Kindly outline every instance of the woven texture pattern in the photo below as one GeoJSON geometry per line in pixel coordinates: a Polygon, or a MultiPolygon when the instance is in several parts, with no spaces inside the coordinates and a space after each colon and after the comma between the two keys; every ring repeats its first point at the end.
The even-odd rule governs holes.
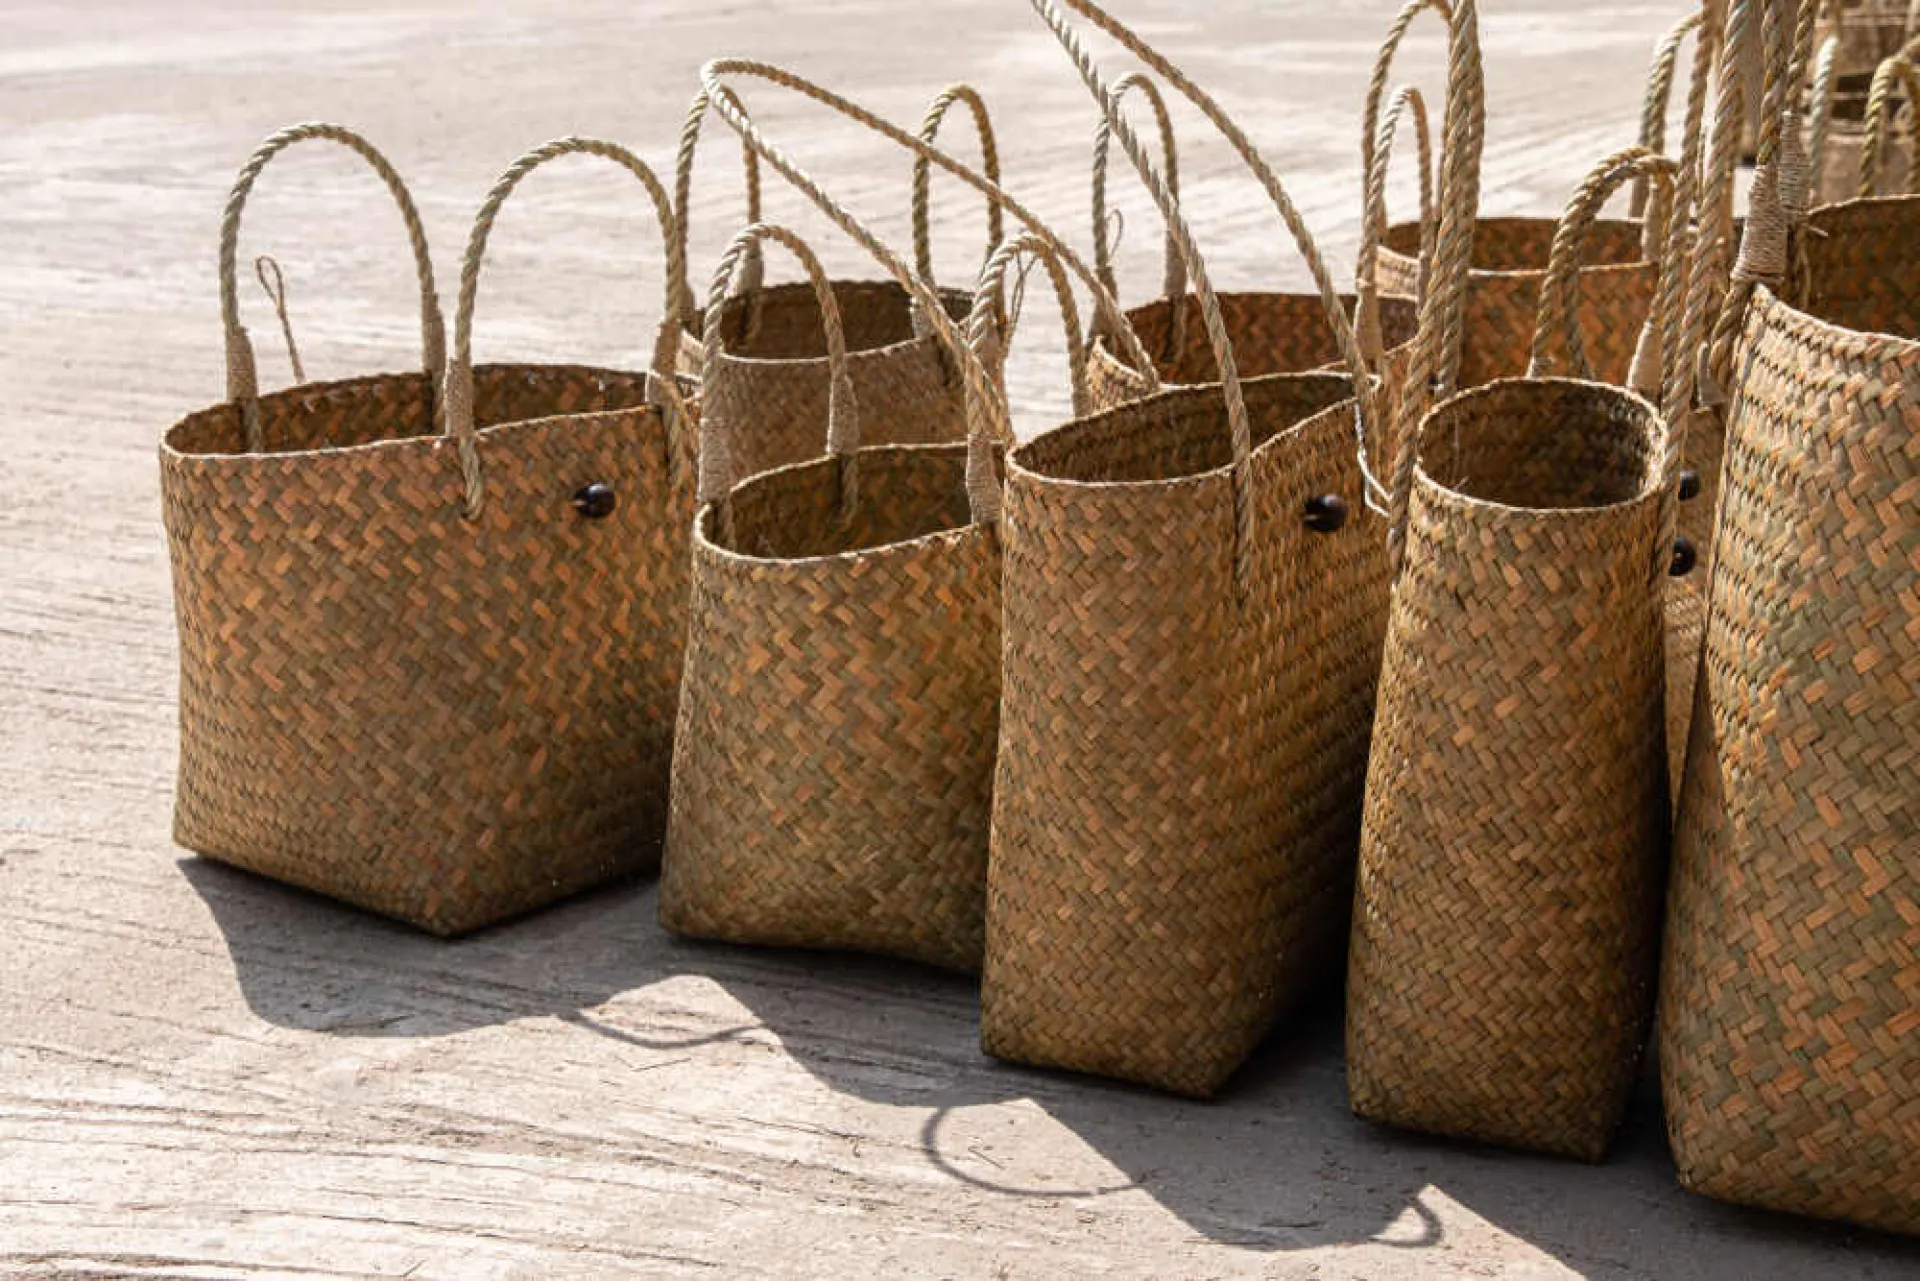
{"type": "Polygon", "coordinates": [[[1326,373],[1251,380],[1243,388],[1256,440],[1244,477],[1255,511],[1243,599],[1236,583],[1231,447],[1218,385],[1173,391],[1045,433],[1011,455],[1005,514],[1005,679],[994,815],[981,1038],[989,1054],[1125,1078],[1196,1096],[1214,1092],[1287,1004],[1326,980],[1343,938],[1386,590],[1385,532],[1359,501],[1350,380],[1326,373]],[[1309,498],[1345,494],[1353,516],[1338,533],[1313,533],[1300,520],[1309,498]]]}
{"type": "Polygon", "coordinates": [[[1920,200],[1863,201],[1815,211],[1805,243],[1810,283],[1804,313],[1758,290],[1744,326],[1711,588],[1711,613],[1682,801],[1662,984],[1661,1062],[1670,1136],[1684,1185],[1716,1197],[1909,1232],[1920,1230],[1920,954],[1913,909],[1920,886],[1920,508],[1920,200]]]}
{"type": "Polygon", "coordinates": [[[477,520],[462,519],[462,475],[452,447],[435,430],[425,377],[392,376],[297,388],[258,401],[267,452],[245,454],[240,412],[229,404],[192,416],[171,430],[161,451],[161,483],[180,630],[181,753],[175,839],[192,850],[446,934],[468,930],[658,859],[684,618],[686,534],[692,513],[691,427],[673,433],[637,375],[574,368],[495,366],[475,370],[475,407],[480,431],[490,497],[477,520]],[[584,520],[570,499],[593,482],[612,487],[618,504],[606,519],[584,520]]]}
{"type": "MultiPolygon", "coordinates": [[[[1480,218],[1473,235],[1473,261],[1463,319],[1464,335],[1457,386],[1462,389],[1525,373],[1556,223],[1552,218],[1480,218]]],[[[1595,222],[1579,279],[1580,329],[1595,378],[1609,384],[1626,385],[1638,336],[1654,296],[1655,268],[1643,259],[1641,225],[1622,219],[1595,222]]],[[[1379,287],[1383,296],[1412,297],[1418,284],[1420,224],[1406,221],[1389,227],[1378,257],[1379,287]]]]}
{"type": "Polygon", "coordinates": [[[1442,403],[1423,425],[1405,562],[1393,592],[1369,774],[1348,988],[1348,1091],[1357,1114],[1410,1127],[1595,1159],[1602,1154],[1625,1109],[1650,1011],[1668,826],[1660,592],[1650,568],[1660,529],[1663,428],[1650,404],[1616,388],[1559,379],[1498,382],[1442,403]]]}

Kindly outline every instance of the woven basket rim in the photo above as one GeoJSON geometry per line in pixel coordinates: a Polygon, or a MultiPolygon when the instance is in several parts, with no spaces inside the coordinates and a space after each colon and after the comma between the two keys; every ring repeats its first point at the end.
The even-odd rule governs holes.
{"type": "Polygon", "coordinates": [[[1458,393],[1435,405],[1421,422],[1416,443],[1415,480],[1459,510],[1476,510],[1507,520],[1551,520],[1609,519],[1662,496],[1663,483],[1657,463],[1660,442],[1656,433],[1661,420],[1659,410],[1643,396],[1627,388],[1591,380],[1560,376],[1499,378],[1458,393]],[[1650,463],[1638,491],[1624,498],[1604,503],[1589,503],[1576,506],[1554,506],[1510,504],[1472,494],[1435,478],[1426,468],[1420,447],[1438,415],[1447,409],[1472,401],[1550,385],[1586,391],[1617,399],[1640,413],[1645,426],[1650,463]]]}
{"type": "MultiPolygon", "coordinates": [[[[350,445],[328,446],[324,448],[233,452],[184,450],[175,445],[174,438],[197,418],[231,407],[235,402],[220,402],[192,412],[170,426],[159,443],[163,460],[191,461],[214,466],[258,465],[264,461],[374,454],[380,451],[435,443],[449,439],[443,431],[431,431],[413,436],[396,436],[350,445]]],[[[385,382],[423,380],[428,376],[418,371],[410,373],[371,374],[350,379],[300,384],[260,396],[261,403],[303,396],[359,394],[385,382]]],[[[663,406],[652,403],[609,410],[595,410],[506,421],[475,429],[480,440],[499,432],[535,425],[545,426],[615,413],[646,412],[657,418],[664,418],[663,406]]],[[[646,379],[644,372],[579,365],[492,363],[474,367],[475,374],[506,371],[535,371],[548,375],[633,378],[646,379]]]]}
{"type": "MultiPolygon", "coordinates": [[[[1057,425],[1020,444],[1007,454],[1006,479],[1009,486],[1017,479],[1065,489],[1116,492],[1205,487],[1230,477],[1236,465],[1232,462],[1203,470],[1174,476],[1135,480],[1080,480],[1038,471],[1025,465],[1024,456],[1043,440],[1068,432],[1077,431],[1117,415],[1138,413],[1174,399],[1222,396],[1221,383],[1164,386],[1160,392],[1057,425]]],[[[1278,430],[1248,452],[1249,465],[1262,454],[1303,433],[1330,413],[1351,414],[1358,400],[1351,394],[1278,430]]],[[[1352,379],[1344,373],[1317,370],[1271,374],[1241,380],[1243,388],[1268,385],[1281,380],[1333,379],[1350,388],[1352,379]]]]}
{"type": "MultiPolygon", "coordinates": [[[[1421,228],[1418,222],[1400,221],[1391,223],[1377,250],[1381,258],[1412,266],[1417,264],[1417,259],[1389,242],[1396,240],[1418,242],[1421,228]]],[[[1481,232],[1521,226],[1558,228],[1559,219],[1541,216],[1504,215],[1478,217],[1474,223],[1476,243],[1481,232]]],[[[1642,255],[1630,261],[1583,262],[1579,274],[1584,278],[1651,269],[1656,265],[1642,255]]],[[[1469,275],[1475,279],[1525,279],[1546,277],[1548,263],[1543,261],[1536,267],[1492,269],[1471,265],[1469,275]]],[[[1641,231],[1641,223],[1629,219],[1598,218],[1590,226],[1596,230],[1630,231],[1637,237],[1641,231]]]]}
{"type": "MultiPolygon", "coordinates": [[[[705,359],[756,369],[825,369],[829,359],[825,354],[807,357],[768,357],[745,355],[722,348],[705,359]]],[[[920,347],[939,349],[939,337],[932,333],[911,335],[884,345],[847,349],[846,358],[849,364],[887,358],[920,347]]],[[[888,293],[912,303],[912,296],[895,280],[835,280],[828,281],[837,301],[845,302],[841,294],[888,293]]],[[[727,299],[729,305],[737,298],[774,295],[782,303],[795,296],[811,307],[816,301],[810,281],[782,281],[727,299]]],[[[948,307],[964,316],[972,307],[973,295],[952,287],[938,287],[937,294],[948,307]]],[[[704,350],[704,307],[696,310],[688,327],[681,330],[685,337],[704,350]]]]}
{"type": "MultiPolygon", "coordinates": [[[[717,509],[717,501],[706,504],[696,514],[691,538],[695,554],[743,568],[812,569],[834,562],[851,562],[906,554],[943,542],[958,542],[988,528],[993,522],[968,521],[964,524],[950,525],[908,538],[865,546],[852,550],[800,557],[767,556],[741,551],[713,540],[708,527],[717,509]]],[[[891,455],[918,457],[953,455],[963,463],[970,445],[965,441],[879,445],[856,448],[851,457],[864,458],[891,455]]],[[[761,472],[746,479],[729,491],[729,498],[795,473],[825,469],[837,465],[835,457],[825,455],[761,472]]]]}

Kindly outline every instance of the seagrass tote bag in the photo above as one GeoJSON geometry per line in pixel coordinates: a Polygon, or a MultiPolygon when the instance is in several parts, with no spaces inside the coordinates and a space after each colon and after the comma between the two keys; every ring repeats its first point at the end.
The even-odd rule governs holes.
{"type": "MultiPolygon", "coordinates": [[[[681,369],[701,377],[704,403],[723,404],[732,429],[734,472],[740,477],[818,456],[830,385],[818,300],[808,282],[764,284],[758,260],[751,255],[723,306],[719,345],[705,343],[703,314],[693,309],[690,287],[683,286],[683,304],[694,319],[681,344],[681,369]]],[[[923,309],[932,304],[893,280],[832,280],[848,351],[847,371],[867,425],[864,439],[870,445],[951,442],[966,438],[964,379],[928,325],[923,309]]],[[[933,280],[930,221],[930,174],[926,160],[915,158],[911,208],[918,274],[954,322],[964,321],[973,295],[962,289],[938,289],[933,280]]],[[[952,85],[935,97],[920,127],[920,137],[931,143],[953,105],[965,104],[979,132],[985,174],[997,185],[1000,164],[990,116],[982,97],[967,85],[952,85]]],[[[711,94],[703,87],[685,118],[677,164],[678,205],[685,216],[700,128],[711,107],[711,94]]],[[[748,149],[749,214],[756,220],[759,201],[758,166],[748,149]]],[[[1000,207],[989,200],[988,256],[1003,237],[1000,207]]]]}
{"type": "Polygon", "coordinates": [[[1814,210],[1796,244],[1804,259],[1790,297],[1757,287],[1740,331],[1728,424],[1728,451],[1710,582],[1710,611],[1679,817],[1662,978],[1659,1044],[1669,1134],[1683,1185],[1718,1198],[1908,1232],[1920,1231],[1920,1110],[1912,1085],[1920,1076],[1920,944],[1914,926],[1920,895],[1920,479],[1920,197],[1859,200],[1814,210]]]}
{"type": "MultiPolygon", "coordinates": [[[[1105,319],[1097,317],[1088,379],[1094,409],[1111,408],[1164,387],[1212,382],[1217,375],[1196,299],[1190,294],[1177,248],[1169,235],[1165,248],[1162,297],[1127,310],[1123,318],[1154,360],[1153,381],[1124,359],[1108,336],[1105,319]]],[[[1219,314],[1242,365],[1239,372],[1249,377],[1335,366],[1343,356],[1325,320],[1318,292],[1217,292],[1219,314]]],[[[1096,131],[1092,163],[1093,263],[1108,291],[1117,295],[1107,194],[1112,131],[1108,113],[1102,112],[1096,131]]],[[[1151,77],[1135,71],[1119,78],[1112,87],[1112,110],[1117,112],[1129,92],[1138,91],[1149,104],[1162,144],[1163,180],[1177,204],[1179,196],[1178,149],[1165,99],[1151,77]]],[[[1401,348],[1411,339],[1417,318],[1414,300],[1398,297],[1374,302],[1375,333],[1384,333],[1388,347],[1401,348]]]]}
{"type": "MultiPolygon", "coordinates": [[[[997,1057],[1106,1075],[1196,1097],[1215,1093],[1289,1004],[1333,979],[1343,941],[1389,572],[1384,522],[1368,508],[1356,432],[1366,433],[1370,379],[1321,372],[1239,379],[1206,273],[1171,195],[1154,179],[1137,136],[1113,113],[1117,136],[1174,233],[1221,365],[1221,381],[1170,390],[1048,430],[1009,455],[1005,517],[1003,705],[994,801],[982,1015],[982,1047],[997,1057]]],[[[1211,103],[1177,69],[1087,0],[1069,2],[1207,111],[1211,103]]],[[[1035,2],[1100,103],[1113,103],[1072,27],[1047,0],[1035,2]]],[[[1437,259],[1435,301],[1461,296],[1467,249],[1437,259]]],[[[1345,311],[1327,288],[1324,313],[1354,366],[1359,363],[1345,311]]],[[[1255,150],[1235,144],[1280,203],[1286,195],[1255,150]]],[[[1470,129],[1454,139],[1453,162],[1478,169],[1470,129]]],[[[1467,0],[1455,16],[1470,27],[1475,7],[1467,0]]]]}
{"type": "MultiPolygon", "coordinates": [[[[1442,401],[1420,425],[1404,558],[1394,585],[1369,766],[1347,989],[1347,1063],[1350,1104],[1359,1116],[1447,1135],[1598,1160],[1625,1113],[1651,1013],[1669,826],[1662,604],[1677,497],[1679,441],[1660,410],[1634,393],[1587,379],[1550,376],[1550,337],[1564,314],[1572,324],[1571,283],[1584,230],[1615,187],[1633,174],[1656,173],[1671,192],[1674,163],[1635,147],[1608,159],[1573,197],[1554,250],[1527,379],[1498,380],[1442,401]]],[[[1666,246],[1662,323],[1669,374],[1676,363],[1684,233],[1666,246]]]]}
{"type": "Polygon", "coordinates": [[[648,188],[672,257],[675,242],[666,194],[638,159],[610,144],[567,139],[524,157],[494,188],[469,245],[445,398],[436,404],[442,332],[426,248],[411,201],[387,162],[355,134],[333,125],[302,125],[269,138],[241,171],[222,223],[221,286],[229,356],[229,400],[174,425],[160,447],[161,483],[179,626],[181,743],[175,838],[192,850],[446,935],[469,930],[658,859],[684,618],[686,537],[692,502],[692,443],[675,388],[642,372],[535,365],[468,365],[469,324],[481,252],[498,202],[527,170],[551,156],[585,150],[617,160],[648,188]],[[257,394],[249,340],[238,322],[234,274],[240,214],[261,170],[285,148],[311,138],[342,144],[370,162],[402,205],[420,274],[428,370],[257,394]]]}

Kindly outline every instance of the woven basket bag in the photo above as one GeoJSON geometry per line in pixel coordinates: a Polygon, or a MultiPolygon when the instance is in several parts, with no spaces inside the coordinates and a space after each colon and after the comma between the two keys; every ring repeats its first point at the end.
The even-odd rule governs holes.
{"type": "Polygon", "coordinates": [[[358,136],[333,125],[302,125],[271,137],[240,172],[222,224],[221,287],[229,357],[229,400],[173,426],[161,447],[161,483],[179,619],[181,739],[175,839],[198,852],[445,934],[462,933],[657,859],[684,618],[693,457],[678,391],[642,373],[560,366],[469,366],[468,341],[476,273],[493,213],[520,176],[547,158],[580,150],[616,160],[647,186],[673,256],[673,226],[665,192],[637,159],[610,144],[569,139],[523,157],[488,198],[468,249],[443,413],[435,412],[442,334],[426,248],[412,204],[390,166],[358,136]],[[420,272],[427,372],[302,386],[263,398],[254,388],[251,344],[238,321],[234,266],[241,211],[259,173],[284,148],[310,138],[340,143],[369,161],[402,205],[420,272]]]}
{"type": "MultiPolygon", "coordinates": [[[[1475,255],[1463,325],[1465,333],[1458,387],[1471,387],[1496,378],[1521,376],[1529,367],[1534,323],[1556,224],[1555,219],[1532,217],[1481,217],[1473,238],[1475,255]]],[[[1625,385],[1653,295],[1656,271],[1644,250],[1645,230],[1638,221],[1596,220],[1579,286],[1583,334],[1590,336],[1592,365],[1601,381],[1625,385]]],[[[1376,268],[1383,296],[1414,296],[1418,290],[1423,227],[1419,222],[1395,222],[1381,233],[1376,268]]],[[[1393,57],[1412,18],[1427,7],[1445,14],[1446,0],[1410,0],[1392,25],[1379,57],[1369,95],[1368,121],[1377,118],[1378,98],[1384,93],[1393,57]]]]}
{"type": "MultiPolygon", "coordinates": [[[[705,344],[703,315],[693,309],[690,285],[683,289],[683,306],[695,319],[681,343],[680,368],[701,376],[704,402],[721,407],[732,427],[734,473],[742,477],[818,456],[830,385],[820,308],[807,282],[763,285],[758,261],[751,256],[723,306],[720,346],[705,344]]],[[[930,330],[920,309],[926,305],[896,281],[833,281],[833,294],[844,324],[850,377],[870,445],[953,442],[966,435],[965,397],[959,372],[930,330]]],[[[964,103],[978,128],[987,178],[998,183],[998,149],[987,108],[976,90],[956,84],[935,97],[922,123],[920,137],[931,143],[951,106],[964,103]]],[[[702,89],[686,116],[677,161],[677,203],[684,217],[701,124],[712,106],[709,91],[702,89]]],[[[928,167],[920,160],[914,171],[912,209],[919,278],[932,286],[928,167]]],[[[937,294],[950,319],[964,322],[973,297],[967,291],[948,289],[937,294]]],[[[760,201],[756,162],[747,161],[749,217],[757,221],[760,201]]],[[[1002,237],[1000,206],[989,202],[989,256],[1002,237]]]]}
{"type": "MultiPolygon", "coordinates": [[[[1196,1097],[1214,1094],[1290,1003],[1334,980],[1345,926],[1387,583],[1385,524],[1362,504],[1367,485],[1355,443],[1374,395],[1370,377],[1308,372],[1241,381],[1222,317],[1184,221],[1066,18],[1047,0],[1034,0],[1116,130],[1176,238],[1223,381],[1175,389],[1044,432],[1009,455],[1005,521],[1003,705],[995,785],[982,1017],[982,1047],[997,1057],[1106,1075],[1196,1097]]],[[[1325,311],[1352,366],[1358,351],[1323,265],[1272,171],[1197,86],[1089,0],[1068,1],[1219,125],[1277,202],[1322,283],[1325,311]]],[[[1467,251],[1448,232],[1468,223],[1478,151],[1465,128],[1452,141],[1454,216],[1443,227],[1430,306],[1463,293],[1467,251]]],[[[1456,21],[1470,30],[1475,5],[1463,0],[1456,21]]],[[[1417,362],[1409,386],[1429,385],[1417,362]]]]}
{"type": "MultiPolygon", "coordinates": [[[[780,69],[747,60],[719,60],[704,71],[722,115],[760,155],[888,268],[901,287],[929,299],[932,291],[751,124],[726,93],[722,76],[747,75],[812,96],[974,186],[1030,229],[991,256],[965,340],[940,316],[935,330],[969,380],[973,426],[967,443],[856,448],[859,404],[850,376],[837,380],[831,416],[821,419],[829,456],[730,485],[732,425],[718,406],[705,413],[703,488],[718,500],[704,510],[695,534],[693,618],[674,783],[674,810],[661,894],[661,921],[675,931],[736,941],[871,950],[968,971],[979,969],[988,820],[1000,677],[999,449],[1011,433],[990,364],[1000,349],[1000,279],[1018,254],[1033,251],[1036,220],[995,184],[860,108],[780,69]]],[[[829,315],[832,297],[816,264],[786,232],[761,230],[737,243],[715,284],[716,298],[752,238],[773,234],[800,255],[829,315]]],[[[1062,265],[1097,287],[1095,275],[1045,233],[1055,289],[1063,289],[1062,265]]],[[[826,341],[844,370],[844,343],[830,324],[826,341]]]]}
{"type": "MultiPolygon", "coordinates": [[[[1496,381],[1441,402],[1421,424],[1404,559],[1393,592],[1368,776],[1347,990],[1348,1097],[1358,1116],[1452,1136],[1598,1160],[1625,1113],[1651,1013],[1669,826],[1662,602],[1677,495],[1679,444],[1660,409],[1626,389],[1548,374],[1550,339],[1569,302],[1581,236],[1614,188],[1631,175],[1654,173],[1671,187],[1677,165],[1636,147],[1609,159],[1574,196],[1556,241],[1527,379],[1496,381]]],[[[1667,251],[1662,326],[1677,356],[1683,229],[1667,251]]]]}
{"type": "MultiPolygon", "coordinates": [[[[1343,357],[1325,321],[1319,293],[1225,292],[1216,297],[1226,332],[1244,363],[1239,372],[1247,377],[1334,367],[1343,357]]],[[[1218,376],[1197,303],[1187,288],[1185,270],[1170,236],[1165,250],[1162,297],[1127,311],[1124,318],[1153,358],[1156,383],[1167,387],[1209,383],[1218,376]]],[[[1140,371],[1121,358],[1103,323],[1097,323],[1088,380],[1094,410],[1112,408],[1157,390],[1140,371]]],[[[1112,135],[1109,113],[1103,113],[1094,139],[1092,191],[1094,265],[1108,291],[1117,295],[1106,194],[1112,135]]],[[[1136,71],[1120,78],[1113,84],[1111,111],[1118,111],[1128,92],[1138,90],[1149,102],[1162,143],[1165,183],[1176,202],[1179,198],[1177,146],[1164,96],[1150,78],[1136,71]]],[[[1412,298],[1393,298],[1379,304],[1374,323],[1386,346],[1400,350],[1411,339],[1417,317],[1412,298]]]]}
{"type": "MultiPolygon", "coordinates": [[[[1784,285],[1751,284],[1752,303],[1737,310],[1726,467],[1710,588],[1710,618],[1679,818],[1660,998],[1660,1058],[1669,1132],[1682,1184],[1718,1198],[1908,1232],[1920,1232],[1920,987],[1920,861],[1920,461],[1920,198],[1859,200],[1815,210],[1790,246],[1801,260],[1784,285]]],[[[1777,245],[1742,255],[1772,267],[1782,258],[1777,245]]],[[[1748,238],[1779,225],[1753,213],[1748,238]]],[[[1770,179],[1764,158],[1755,202],[1770,179]]]]}

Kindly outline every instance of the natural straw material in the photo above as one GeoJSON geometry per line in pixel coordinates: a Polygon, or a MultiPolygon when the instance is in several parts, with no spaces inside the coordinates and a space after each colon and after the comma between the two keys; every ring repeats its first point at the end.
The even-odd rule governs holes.
{"type": "Polygon", "coordinates": [[[1743,373],[1733,398],[1706,647],[1680,814],[1661,994],[1660,1056],[1669,1130],[1682,1183],[1717,1198],[1920,1233],[1920,1006],[1920,959],[1913,908],[1920,896],[1920,509],[1920,199],[1855,201],[1814,211],[1804,236],[1805,291],[1795,306],[1758,287],[1732,364],[1743,373]]]}
{"type": "Polygon", "coordinates": [[[692,512],[692,431],[672,387],[639,373],[560,366],[468,366],[468,335],[478,266],[493,213],[521,176],[544,159],[581,150],[616,160],[647,186],[667,241],[671,282],[676,240],[665,194],[637,158],[609,144],[567,139],[522,158],[488,197],[467,252],[443,430],[435,420],[442,333],[424,238],[404,188],[383,159],[355,135],[332,125],[302,125],[269,138],[240,174],[222,226],[221,285],[228,340],[230,401],[176,424],[161,447],[161,480],[181,636],[181,752],[175,837],[193,850],[449,935],[515,914],[657,857],[684,622],[686,530],[692,512]],[[250,344],[238,323],[234,271],[240,212],[261,169],[285,147],[309,138],[342,143],[372,163],[403,208],[420,272],[427,373],[314,384],[263,397],[254,390],[250,344]]]}
{"type": "MultiPolygon", "coordinates": [[[[704,399],[732,425],[735,472],[741,477],[819,456],[830,385],[821,314],[815,293],[807,282],[762,285],[758,260],[750,255],[741,277],[724,300],[719,344],[698,343],[699,359],[681,363],[699,368],[704,399]]],[[[927,305],[895,281],[833,281],[832,289],[848,349],[847,372],[866,424],[865,440],[868,445],[951,442],[966,435],[965,400],[960,375],[917,310],[927,305]]],[[[988,177],[998,182],[998,157],[987,109],[972,88],[956,84],[936,97],[921,130],[930,141],[951,105],[965,103],[979,129],[988,177]]],[[[704,89],[696,98],[684,125],[676,177],[683,190],[690,184],[695,142],[713,96],[704,89]]],[[[916,170],[913,191],[914,228],[923,273],[931,272],[927,174],[916,170]]],[[[937,297],[952,321],[965,320],[972,296],[962,290],[940,290],[937,297]]],[[[758,208],[758,162],[748,162],[750,207],[758,208]]],[[[990,205],[990,241],[997,243],[1001,235],[998,207],[990,205]]],[[[704,316],[695,312],[697,333],[704,329],[704,316]]]]}
{"type": "MultiPolygon", "coordinates": [[[[1112,1076],[1198,1097],[1215,1093],[1286,1007],[1332,980],[1344,931],[1388,572],[1385,522],[1369,510],[1354,430],[1369,433],[1370,377],[1316,372],[1240,380],[1227,327],[1185,222],[1066,19],[1046,0],[1034,4],[1069,53],[1174,235],[1218,366],[1218,382],[1173,390],[1044,432],[1009,456],[1006,503],[1004,688],[990,867],[981,1041],[994,1056],[1112,1076]]],[[[1262,182],[1307,257],[1346,368],[1365,367],[1313,242],[1268,166],[1197,85],[1089,0],[1068,1],[1206,113],[1262,182]]],[[[1448,255],[1444,233],[1434,295],[1459,297],[1467,247],[1448,255]]],[[[1478,162],[1472,129],[1453,137],[1455,164],[1478,162]]],[[[1468,58],[1474,5],[1465,0],[1457,13],[1468,58]]]]}
{"type": "MultiPolygon", "coordinates": [[[[1358,1115],[1418,1129],[1597,1160],[1620,1121],[1635,1077],[1651,1004],[1668,828],[1661,597],[1668,567],[1664,537],[1679,452],[1658,409],[1633,393],[1587,380],[1546,376],[1585,230],[1608,196],[1630,175],[1658,177],[1671,207],[1675,164],[1635,148],[1607,160],[1575,195],[1556,239],[1527,379],[1497,381],[1442,402],[1421,425],[1406,556],[1394,589],[1368,778],[1347,992],[1349,1100],[1358,1115]]],[[[1666,270],[1674,288],[1686,266],[1674,252],[1666,270]]],[[[1662,325],[1677,323],[1677,295],[1671,294],[1662,325]]]]}

